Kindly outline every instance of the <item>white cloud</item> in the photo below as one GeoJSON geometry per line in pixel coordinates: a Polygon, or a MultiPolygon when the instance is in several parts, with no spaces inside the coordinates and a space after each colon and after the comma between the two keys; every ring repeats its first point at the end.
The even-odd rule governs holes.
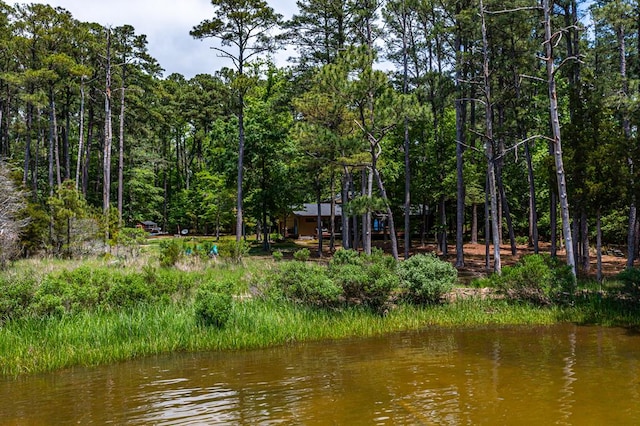
{"type": "MultiPolygon", "coordinates": [[[[96,22],[102,25],[115,27],[127,24],[133,26],[138,34],[147,34],[149,52],[165,70],[164,74],[179,73],[188,78],[200,73],[212,73],[224,66],[231,65],[217,57],[210,47],[214,44],[213,40],[196,40],[189,35],[189,31],[203,20],[212,17],[213,9],[209,0],[79,0],[34,0],[30,3],[43,3],[61,7],[69,11],[75,19],[87,22],[96,22]]],[[[270,1],[271,6],[278,12],[289,18],[295,9],[295,0],[270,1]]]]}

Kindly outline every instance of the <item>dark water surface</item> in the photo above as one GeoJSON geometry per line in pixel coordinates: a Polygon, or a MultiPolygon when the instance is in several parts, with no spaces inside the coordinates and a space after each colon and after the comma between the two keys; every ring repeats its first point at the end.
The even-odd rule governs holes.
{"type": "Polygon", "coordinates": [[[363,425],[432,424],[460,425],[495,424],[531,425],[550,424],[597,425],[640,424],[640,335],[624,329],[561,325],[549,327],[527,327],[448,329],[436,328],[375,338],[309,343],[258,351],[186,354],[162,356],[91,369],[77,368],[50,374],[0,380],[0,424],[20,425],[41,424],[243,424],[363,425]]]}

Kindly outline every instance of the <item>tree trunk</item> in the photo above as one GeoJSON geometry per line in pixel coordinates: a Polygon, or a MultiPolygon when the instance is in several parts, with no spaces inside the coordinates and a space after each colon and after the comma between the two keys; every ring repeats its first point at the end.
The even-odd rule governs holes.
{"type": "Polygon", "coordinates": [[[316,227],[318,239],[318,249],[317,253],[319,258],[321,258],[323,254],[323,246],[322,223],[321,198],[321,188],[319,176],[316,176],[316,190],[317,212],[317,227],[316,227]]]}
{"type": "Polygon", "coordinates": [[[494,272],[500,275],[501,271],[500,242],[500,225],[498,219],[498,207],[496,183],[494,147],[492,113],[492,102],[489,68],[488,45],[487,33],[483,1],[480,0],[480,6],[481,22],[483,45],[483,67],[485,98],[485,119],[486,123],[485,136],[488,184],[491,215],[493,244],[494,248],[494,272]]]}
{"type": "Polygon", "coordinates": [[[527,166],[529,189],[529,233],[531,242],[533,246],[535,255],[539,253],[539,239],[537,221],[537,210],[536,203],[535,184],[532,161],[529,143],[527,140],[524,147],[527,166]]]}
{"type": "Polygon", "coordinates": [[[501,200],[501,204],[503,207],[504,216],[506,217],[511,249],[511,253],[515,256],[517,253],[517,249],[516,245],[515,236],[512,219],[508,202],[506,196],[505,190],[502,179],[502,168],[500,165],[499,170],[496,174],[498,188],[500,195],[501,200]]]}
{"type": "Polygon", "coordinates": [[[330,210],[330,221],[329,228],[330,234],[329,249],[331,253],[335,252],[335,243],[336,229],[335,225],[336,217],[335,211],[336,207],[335,194],[335,175],[334,171],[331,171],[330,182],[331,193],[330,210]]]}
{"type": "Polygon", "coordinates": [[[440,220],[440,226],[438,242],[439,242],[441,252],[443,256],[448,255],[448,245],[447,241],[448,237],[447,232],[447,226],[446,204],[446,200],[443,195],[440,200],[439,206],[440,220]]]}
{"type": "Polygon", "coordinates": [[[237,188],[236,221],[236,242],[238,243],[241,241],[243,233],[243,178],[244,156],[245,135],[244,134],[244,97],[241,93],[239,97],[239,113],[238,117],[239,139],[238,162],[237,188]]]}
{"type": "Polygon", "coordinates": [[[112,135],[111,112],[111,32],[109,28],[107,31],[107,52],[106,69],[105,92],[105,113],[103,159],[103,215],[105,236],[105,243],[109,238],[109,217],[111,181],[111,155],[112,135]]]}
{"type": "Polygon", "coordinates": [[[473,202],[472,209],[471,232],[471,243],[473,244],[477,244],[478,242],[478,204],[473,202]]]}
{"type": "Polygon", "coordinates": [[[124,140],[125,106],[125,94],[126,72],[126,62],[122,66],[122,79],[120,91],[120,106],[119,129],[119,147],[118,170],[118,181],[117,204],[119,226],[122,226],[123,222],[123,197],[124,175],[124,140]]]}
{"type": "MultiPolygon", "coordinates": [[[[370,255],[372,250],[372,237],[371,232],[372,216],[370,203],[367,203],[367,207],[362,219],[362,231],[363,247],[365,254],[370,255]]],[[[373,174],[369,168],[362,171],[362,191],[370,202],[372,198],[373,174]]]]}
{"type": "Polygon", "coordinates": [[[344,249],[349,249],[352,247],[350,239],[351,237],[349,216],[347,214],[347,210],[345,207],[349,200],[349,190],[350,186],[349,182],[350,180],[348,171],[347,167],[344,167],[344,174],[342,180],[342,195],[341,197],[342,201],[341,205],[342,209],[342,214],[341,218],[342,226],[342,245],[344,249]]]}
{"type": "Polygon", "coordinates": [[[485,269],[489,274],[490,268],[490,251],[491,229],[490,211],[489,192],[489,174],[487,173],[485,181],[485,204],[484,202],[485,210],[485,230],[484,234],[485,238],[485,269]]]}
{"type": "Polygon", "coordinates": [[[32,129],[33,117],[33,105],[29,103],[27,106],[26,117],[26,126],[25,149],[24,159],[23,176],[23,184],[26,188],[29,178],[29,176],[31,157],[32,129]]]}
{"type": "Polygon", "coordinates": [[[599,207],[597,211],[596,236],[596,244],[597,266],[597,271],[596,275],[598,283],[602,283],[602,241],[601,218],[601,210],[599,207]]]}
{"type": "Polygon", "coordinates": [[[394,220],[393,215],[391,208],[384,185],[378,170],[374,165],[373,170],[382,197],[386,205],[387,219],[389,223],[389,230],[391,242],[392,255],[397,261],[399,258],[397,239],[394,220]]]}
{"type": "Polygon", "coordinates": [[[76,168],[75,179],[75,187],[76,191],[79,189],[80,173],[82,162],[83,152],[84,146],[84,118],[85,96],[85,91],[84,84],[85,76],[82,76],[81,80],[80,91],[80,101],[79,124],[79,132],[78,147],[76,168]]]}
{"type": "Polygon", "coordinates": [[[582,255],[581,260],[583,273],[584,272],[588,274],[590,271],[590,263],[589,242],[587,213],[583,207],[581,214],[581,218],[580,223],[581,227],[581,231],[582,255]]]}
{"type": "Polygon", "coordinates": [[[547,72],[551,122],[553,134],[554,148],[554,157],[555,163],[561,214],[567,260],[567,264],[571,269],[572,274],[576,276],[576,268],[571,229],[570,224],[568,194],[563,161],[561,137],[555,77],[555,68],[552,42],[551,19],[551,8],[548,0],[543,0],[545,40],[545,59],[547,72]]]}

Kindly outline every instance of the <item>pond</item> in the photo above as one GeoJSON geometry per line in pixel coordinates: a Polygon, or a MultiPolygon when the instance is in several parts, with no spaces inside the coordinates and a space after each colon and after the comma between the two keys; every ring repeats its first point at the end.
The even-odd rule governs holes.
{"type": "Polygon", "coordinates": [[[75,368],[50,374],[0,379],[0,424],[161,424],[302,424],[307,425],[344,424],[414,425],[509,424],[640,424],[640,336],[633,331],[617,328],[588,327],[564,324],[550,327],[498,327],[455,329],[433,328],[372,338],[297,344],[265,350],[166,355],[95,368],[75,368]]]}

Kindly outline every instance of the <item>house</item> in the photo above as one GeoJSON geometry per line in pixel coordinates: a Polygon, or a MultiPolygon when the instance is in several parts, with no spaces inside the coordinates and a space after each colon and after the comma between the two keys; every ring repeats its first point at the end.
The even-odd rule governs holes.
{"type": "Polygon", "coordinates": [[[161,229],[156,222],[150,221],[141,221],[143,222],[139,222],[136,226],[137,228],[141,228],[148,232],[152,234],[157,234],[161,232],[161,229]]]}
{"type": "MultiPolygon", "coordinates": [[[[307,203],[302,206],[302,209],[294,211],[286,218],[285,223],[286,232],[283,232],[283,234],[300,238],[318,238],[317,227],[318,203],[307,203]]],[[[328,237],[330,231],[331,203],[323,203],[319,206],[321,207],[322,227],[323,237],[328,237]]],[[[340,234],[341,230],[341,226],[342,210],[340,204],[335,204],[335,228],[336,234],[340,234]]]]}

